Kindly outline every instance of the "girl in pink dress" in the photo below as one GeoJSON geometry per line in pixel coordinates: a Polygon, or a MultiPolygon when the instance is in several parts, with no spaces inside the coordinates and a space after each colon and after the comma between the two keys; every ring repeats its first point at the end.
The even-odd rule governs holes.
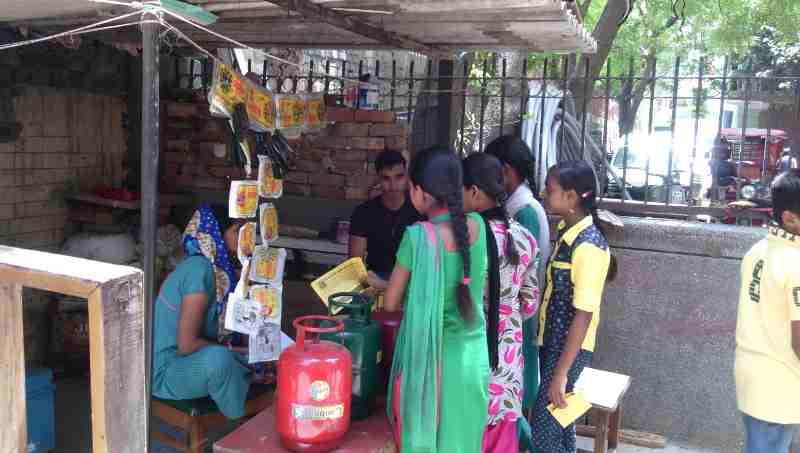
{"type": "Polygon", "coordinates": [[[539,295],[536,264],[537,248],[536,240],[530,232],[508,216],[503,206],[506,196],[503,181],[502,165],[495,157],[485,154],[474,154],[463,161],[465,211],[480,213],[494,237],[494,241],[487,240],[489,263],[489,284],[486,296],[487,322],[487,337],[492,373],[490,377],[487,427],[483,442],[483,453],[519,452],[519,432],[529,432],[526,419],[522,416],[524,358],[522,352],[523,332],[522,327],[524,321],[534,316],[538,307],[539,295]],[[526,425],[524,429],[518,430],[518,422],[526,425]]]}

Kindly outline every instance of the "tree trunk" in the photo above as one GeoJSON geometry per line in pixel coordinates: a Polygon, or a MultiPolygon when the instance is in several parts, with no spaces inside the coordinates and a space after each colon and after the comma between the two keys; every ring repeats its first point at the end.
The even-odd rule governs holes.
{"type": "Polygon", "coordinates": [[[646,78],[637,80],[632,77],[624,81],[621,94],[617,98],[620,111],[619,124],[620,134],[625,135],[631,133],[634,129],[638,111],[648,89],[655,80],[653,76],[653,72],[655,68],[656,60],[656,56],[652,53],[646,57],[647,64],[643,74],[646,78]]]}
{"type": "Polygon", "coordinates": [[[628,0],[608,0],[600,19],[593,31],[593,35],[597,42],[598,48],[596,55],[584,56],[576,61],[571,72],[572,76],[569,83],[569,88],[576,100],[576,117],[581,120],[583,113],[584,99],[591,99],[594,88],[594,80],[600,76],[620,28],[619,23],[621,18],[625,16],[628,0]],[[585,83],[584,79],[585,73],[585,58],[589,58],[589,83],[585,83]]]}

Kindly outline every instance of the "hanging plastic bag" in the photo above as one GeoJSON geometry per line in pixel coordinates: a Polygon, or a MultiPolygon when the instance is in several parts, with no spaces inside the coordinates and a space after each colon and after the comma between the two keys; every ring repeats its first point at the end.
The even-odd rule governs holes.
{"type": "Polygon", "coordinates": [[[299,138],[305,125],[306,115],[306,103],[303,95],[276,95],[278,122],[277,126],[287,138],[299,138]]]}
{"type": "Polygon", "coordinates": [[[251,272],[250,279],[256,282],[270,284],[273,286],[282,286],[286,255],[286,250],[282,249],[270,248],[264,245],[256,246],[253,256],[253,262],[251,266],[251,272]]]}
{"type": "Polygon", "coordinates": [[[232,181],[229,193],[229,218],[252,218],[256,217],[258,205],[258,183],[255,181],[248,180],[244,181],[232,181]]]}
{"type": "Polygon", "coordinates": [[[326,107],[323,93],[308,94],[306,104],[307,110],[306,119],[306,131],[319,131],[326,123],[326,107]]]}
{"type": "Polygon", "coordinates": [[[277,210],[272,203],[262,203],[260,206],[260,228],[262,241],[262,245],[266,245],[278,239],[279,234],[278,217],[277,210]]]}
{"type": "Polygon", "coordinates": [[[269,156],[259,155],[258,189],[260,197],[274,199],[282,197],[283,187],[283,180],[275,177],[275,173],[273,167],[273,163],[269,156]]]}
{"type": "Polygon", "coordinates": [[[209,90],[208,99],[211,114],[216,116],[231,117],[237,104],[246,102],[249,96],[248,92],[253,85],[229,66],[215,60],[211,89],[209,90]]]}
{"type": "Polygon", "coordinates": [[[247,110],[250,121],[250,128],[257,132],[266,132],[275,130],[276,115],[275,97],[271,91],[265,88],[253,85],[250,95],[247,102],[247,110]]]}

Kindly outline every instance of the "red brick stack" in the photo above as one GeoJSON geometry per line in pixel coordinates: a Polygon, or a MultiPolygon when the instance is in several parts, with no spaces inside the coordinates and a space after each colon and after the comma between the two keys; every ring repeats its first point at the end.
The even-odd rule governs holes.
{"type": "Polygon", "coordinates": [[[396,122],[394,113],[386,111],[372,111],[343,108],[328,108],[328,120],[333,124],[320,134],[307,136],[304,141],[296,169],[289,175],[284,187],[287,194],[333,199],[363,200],[369,197],[376,185],[377,181],[373,163],[378,154],[387,149],[397,150],[405,153],[407,149],[407,129],[405,124],[396,122]]]}
{"type": "MultiPolygon", "coordinates": [[[[394,113],[385,111],[372,111],[343,108],[328,108],[330,126],[319,133],[305,135],[302,140],[292,143],[299,155],[295,168],[288,174],[284,182],[284,194],[333,199],[364,200],[371,196],[377,182],[373,161],[385,149],[399,150],[407,155],[407,128],[403,122],[396,122],[394,113]]],[[[231,166],[229,133],[226,120],[209,116],[207,104],[168,102],[166,109],[165,136],[163,154],[163,180],[168,190],[182,192],[200,189],[227,191],[230,179],[244,179],[243,168],[231,166]],[[221,153],[225,157],[215,157],[215,149],[221,153]]]]}

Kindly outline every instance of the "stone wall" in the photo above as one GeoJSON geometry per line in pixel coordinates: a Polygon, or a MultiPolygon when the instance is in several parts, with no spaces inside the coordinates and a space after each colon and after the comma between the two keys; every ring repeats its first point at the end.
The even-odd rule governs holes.
{"type": "MultiPolygon", "coordinates": [[[[129,81],[130,56],[109,46],[85,39],[78,50],[70,50],[56,43],[46,43],[5,51],[0,62],[0,126],[0,182],[0,243],[31,248],[53,248],[59,246],[64,237],[66,218],[63,194],[74,189],[89,190],[99,183],[110,184],[122,182],[127,139],[125,130],[127,110],[125,96],[129,81]]],[[[8,30],[0,30],[0,35],[10,41],[15,40],[8,30]]]]}
{"type": "Polygon", "coordinates": [[[23,87],[19,95],[14,98],[16,119],[22,126],[21,136],[13,142],[0,143],[0,185],[4,194],[0,199],[0,243],[29,248],[57,248],[63,240],[67,218],[63,195],[71,190],[93,190],[98,183],[108,185],[122,182],[126,142],[123,125],[126,108],[124,100],[118,97],[44,87],[23,87]]]}

